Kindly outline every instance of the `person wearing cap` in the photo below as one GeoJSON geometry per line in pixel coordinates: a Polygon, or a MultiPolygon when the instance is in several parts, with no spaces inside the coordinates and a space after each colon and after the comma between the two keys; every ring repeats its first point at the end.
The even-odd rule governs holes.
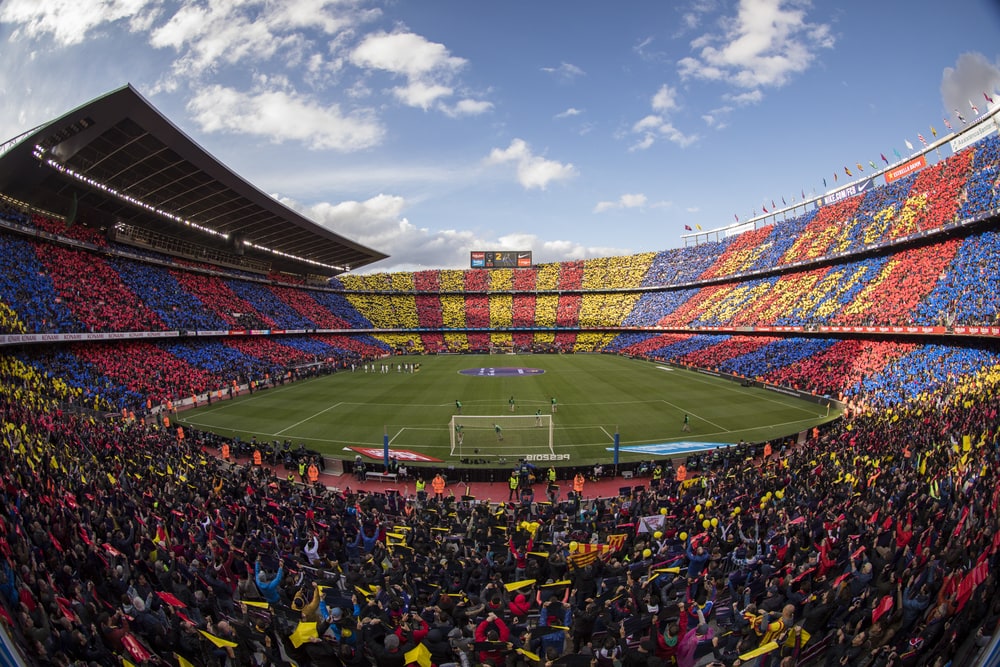
{"type": "Polygon", "coordinates": [[[279,567],[275,576],[271,579],[267,579],[265,574],[262,570],[260,564],[260,559],[258,558],[255,563],[254,572],[255,581],[258,589],[262,597],[270,604],[278,604],[280,600],[280,594],[279,589],[284,573],[284,568],[283,563],[279,563],[279,567]]]}
{"type": "Polygon", "coordinates": [[[326,632],[339,643],[353,646],[357,644],[357,625],[353,616],[349,614],[345,614],[341,607],[332,607],[326,617],[326,621],[328,625],[326,632]]]}
{"type": "Polygon", "coordinates": [[[372,656],[379,667],[405,667],[407,663],[405,656],[406,652],[413,649],[415,645],[410,643],[401,645],[399,636],[393,633],[386,633],[380,642],[375,631],[375,624],[379,624],[380,620],[376,618],[369,618],[360,628],[366,645],[372,656]]]}
{"type": "Polygon", "coordinates": [[[314,581],[311,585],[311,594],[306,592],[305,588],[301,589],[296,595],[293,601],[293,608],[300,610],[300,613],[302,622],[319,622],[321,618],[319,611],[320,597],[318,584],[314,581]],[[307,596],[311,599],[306,601],[307,596]]]}

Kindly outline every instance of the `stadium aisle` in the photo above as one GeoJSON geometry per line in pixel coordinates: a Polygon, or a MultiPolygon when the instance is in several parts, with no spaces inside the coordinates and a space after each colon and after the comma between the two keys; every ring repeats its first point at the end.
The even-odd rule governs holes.
{"type": "MultiPolygon", "coordinates": [[[[405,496],[415,495],[415,478],[411,477],[397,482],[373,480],[362,482],[357,481],[352,474],[335,475],[323,472],[319,476],[319,482],[332,489],[343,491],[349,488],[353,491],[362,491],[370,493],[383,493],[389,491],[395,491],[405,496]]],[[[453,494],[458,498],[464,495],[471,495],[477,500],[488,500],[492,502],[506,502],[509,495],[509,490],[505,479],[493,482],[472,482],[467,485],[463,482],[452,482],[445,487],[445,495],[453,494]]],[[[649,478],[636,478],[630,479],[606,477],[598,481],[588,481],[584,489],[584,498],[607,497],[616,497],[624,487],[640,487],[648,485],[649,478]]],[[[538,482],[533,487],[536,502],[546,501],[546,486],[544,482],[538,482]]],[[[560,491],[558,500],[567,500],[567,494],[572,488],[572,481],[559,479],[560,491]]],[[[278,477],[287,478],[289,473],[283,466],[279,466],[274,470],[278,477]]],[[[237,464],[248,465],[252,462],[248,457],[237,458],[237,464]]],[[[296,483],[300,481],[296,473],[294,477],[296,483]]],[[[266,468],[275,468],[265,464],[266,468]]],[[[428,479],[428,493],[430,488],[428,479]]]]}
{"type": "MultiPolygon", "coordinates": [[[[506,502],[510,493],[505,480],[494,482],[473,482],[467,485],[462,482],[449,484],[445,489],[445,495],[452,493],[458,498],[464,495],[470,495],[477,500],[488,500],[492,502],[506,502]]],[[[321,476],[321,481],[329,486],[343,490],[348,487],[355,491],[362,490],[369,492],[383,492],[392,489],[406,496],[414,494],[414,479],[409,479],[398,483],[373,481],[358,483],[350,474],[338,477],[326,476],[330,481],[321,476]]],[[[585,499],[600,497],[617,497],[622,487],[634,487],[648,485],[648,479],[633,479],[629,480],[605,478],[597,482],[587,482],[583,495],[585,499]]],[[[533,485],[535,502],[546,501],[546,483],[540,482],[533,485]]],[[[566,500],[568,491],[572,489],[571,480],[560,480],[560,489],[559,500],[566,500]]]]}

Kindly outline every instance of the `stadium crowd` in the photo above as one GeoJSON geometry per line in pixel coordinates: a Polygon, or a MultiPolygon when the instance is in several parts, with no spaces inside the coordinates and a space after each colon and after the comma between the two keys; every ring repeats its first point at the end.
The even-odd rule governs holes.
{"type": "Polygon", "coordinates": [[[286,478],[262,466],[219,459],[220,439],[122,419],[107,421],[61,411],[70,387],[5,357],[0,390],[2,425],[2,613],[11,631],[40,664],[111,664],[121,657],[135,664],[373,664],[598,665],[740,664],[921,665],[965,664],[997,627],[996,559],[999,540],[1000,402],[993,391],[968,394],[926,413],[920,407],[860,413],[797,447],[765,449],[765,458],[739,459],[723,449],[716,466],[686,478],[661,475],[648,489],[615,498],[561,497],[552,502],[487,503],[449,491],[411,495],[339,492],[286,478]]]}

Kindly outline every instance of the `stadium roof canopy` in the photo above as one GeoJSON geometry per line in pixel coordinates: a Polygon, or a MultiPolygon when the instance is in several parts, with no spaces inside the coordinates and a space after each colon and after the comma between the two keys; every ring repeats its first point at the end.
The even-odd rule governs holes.
{"type": "Polygon", "coordinates": [[[79,107],[9,142],[0,156],[0,192],[40,209],[108,228],[121,223],[218,250],[265,260],[273,270],[332,276],[388,257],[332,232],[279,203],[215,159],[151,105],[129,84],[79,107]]]}

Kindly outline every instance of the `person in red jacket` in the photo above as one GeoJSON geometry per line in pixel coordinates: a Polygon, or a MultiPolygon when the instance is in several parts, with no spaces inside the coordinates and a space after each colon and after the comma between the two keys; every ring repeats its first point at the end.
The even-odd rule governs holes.
{"type": "Polygon", "coordinates": [[[526,617],[530,611],[531,603],[525,595],[518,593],[508,605],[508,608],[512,616],[516,618],[522,618],[526,617]]]}
{"type": "MultiPolygon", "coordinates": [[[[497,642],[504,643],[508,642],[510,635],[510,630],[504,621],[494,613],[490,612],[485,619],[476,626],[474,637],[476,642],[497,642]]],[[[497,665],[505,663],[505,650],[489,650],[479,651],[479,661],[497,665]]],[[[512,647],[508,643],[507,650],[512,647]]]]}
{"type": "Polygon", "coordinates": [[[429,627],[426,621],[420,615],[413,613],[407,613],[402,616],[400,624],[395,630],[395,634],[399,637],[400,645],[405,645],[409,643],[413,645],[420,644],[429,632],[429,627]]]}
{"type": "Polygon", "coordinates": [[[529,538],[523,550],[517,548],[512,535],[508,543],[511,556],[515,562],[515,581],[520,581],[526,579],[526,572],[528,553],[532,550],[533,544],[533,538],[529,538]]]}

